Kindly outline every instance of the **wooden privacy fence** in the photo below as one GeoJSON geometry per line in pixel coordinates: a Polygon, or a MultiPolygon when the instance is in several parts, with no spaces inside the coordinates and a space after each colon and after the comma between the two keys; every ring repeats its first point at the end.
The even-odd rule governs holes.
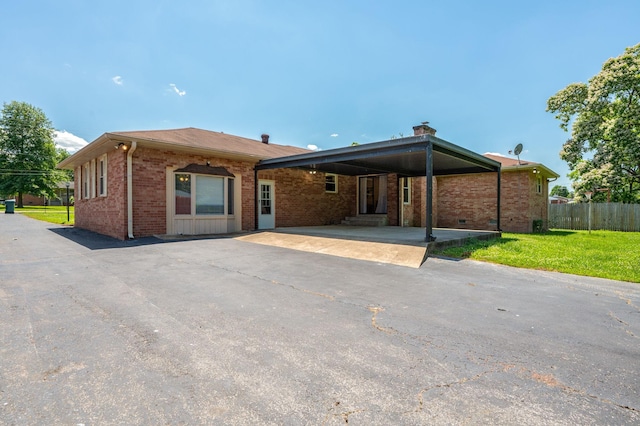
{"type": "MultiPolygon", "coordinates": [[[[591,230],[598,230],[627,231],[636,232],[640,232],[640,204],[606,203],[591,203],[591,230]]],[[[549,227],[557,229],[585,230],[589,229],[589,203],[553,204],[549,205],[549,227]]]]}

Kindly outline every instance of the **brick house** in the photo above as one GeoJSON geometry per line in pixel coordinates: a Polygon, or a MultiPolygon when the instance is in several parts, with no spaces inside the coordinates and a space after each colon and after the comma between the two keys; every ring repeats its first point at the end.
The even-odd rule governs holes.
{"type": "Polygon", "coordinates": [[[287,169],[265,172],[258,176],[260,210],[256,217],[256,174],[253,167],[262,159],[312,152],[306,149],[269,143],[269,135],[262,135],[261,141],[215,132],[192,128],[168,130],[106,133],[59,164],[60,168],[74,169],[75,175],[75,226],[120,239],[166,234],[177,235],[228,233],[257,228],[270,228],[282,226],[339,223],[342,218],[354,213],[350,196],[352,184],[349,179],[341,179],[339,183],[341,191],[326,191],[324,174],[312,175],[300,170],[287,169]]]}
{"type": "MultiPolygon", "coordinates": [[[[413,137],[317,152],[301,148],[270,143],[268,135],[262,135],[261,141],[194,128],[106,133],[60,163],[59,168],[73,169],[75,173],[75,226],[121,239],[158,235],[188,235],[226,233],[278,227],[338,224],[348,218],[381,224],[425,227],[428,240],[433,226],[466,227],[495,230],[500,228],[498,210],[499,190],[500,162],[480,155],[435,137],[435,130],[424,124],[415,128],[413,137]],[[454,191],[450,185],[460,181],[461,189],[454,191]]],[[[510,221],[512,216],[499,215],[510,221]]]]}
{"type": "MultiPolygon", "coordinates": [[[[538,231],[547,229],[548,225],[549,182],[557,179],[559,175],[542,164],[490,154],[483,155],[501,164],[500,229],[507,232],[527,233],[534,232],[534,222],[538,231]]],[[[493,175],[485,173],[472,175],[441,176],[436,178],[437,196],[437,218],[435,227],[470,229],[483,229],[497,223],[495,198],[490,195],[497,184],[493,175]]]]}
{"type": "MultiPolygon", "coordinates": [[[[54,190],[55,194],[54,198],[49,198],[46,196],[38,196],[30,194],[23,194],[23,205],[36,206],[43,206],[47,205],[54,206],[67,206],[66,182],[59,182],[54,190]]],[[[72,199],[73,195],[73,188],[70,188],[69,193],[69,198],[72,199]]]]}

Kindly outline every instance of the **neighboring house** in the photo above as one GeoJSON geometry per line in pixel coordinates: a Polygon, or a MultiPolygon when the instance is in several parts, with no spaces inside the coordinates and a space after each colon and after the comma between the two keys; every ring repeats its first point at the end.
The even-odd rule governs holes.
{"type": "MultiPolygon", "coordinates": [[[[483,155],[501,164],[500,196],[500,229],[507,232],[528,233],[548,229],[548,184],[560,176],[542,164],[490,154],[483,155]]],[[[461,175],[437,177],[437,217],[436,226],[449,228],[482,229],[497,223],[495,198],[488,196],[497,183],[494,175],[487,173],[470,176],[461,175]]]]}
{"type": "MultiPolygon", "coordinates": [[[[66,205],[66,199],[67,195],[66,190],[66,182],[59,182],[54,190],[55,195],[52,199],[44,195],[38,196],[30,194],[23,194],[23,205],[28,206],[43,206],[47,205],[54,206],[62,206],[66,205]]],[[[74,194],[73,184],[70,186],[69,193],[69,197],[72,198],[74,194]]],[[[72,202],[73,205],[73,199],[72,202]]]]}
{"type": "Polygon", "coordinates": [[[554,196],[549,196],[549,203],[552,204],[566,204],[572,201],[572,199],[565,197],[557,195],[552,195],[554,196]]]}
{"type": "Polygon", "coordinates": [[[444,227],[532,232],[533,220],[546,220],[547,180],[558,175],[541,165],[499,157],[483,156],[435,137],[435,130],[424,123],[414,127],[414,136],[355,146],[316,152],[301,148],[270,143],[268,135],[262,135],[262,141],[193,128],[106,133],[60,163],[59,167],[75,170],[75,226],[121,239],[158,235],[187,235],[227,233],[279,227],[339,224],[347,218],[352,223],[426,227],[426,240],[432,239],[432,226],[444,227]]]}

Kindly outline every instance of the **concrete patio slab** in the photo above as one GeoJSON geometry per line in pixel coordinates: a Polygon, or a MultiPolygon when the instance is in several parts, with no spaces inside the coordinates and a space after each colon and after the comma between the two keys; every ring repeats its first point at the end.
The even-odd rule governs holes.
{"type": "Polygon", "coordinates": [[[426,233],[425,228],[388,226],[382,227],[373,227],[333,225],[327,226],[293,227],[283,228],[244,235],[236,238],[242,241],[334,256],[419,268],[433,249],[441,247],[460,244],[470,238],[486,239],[500,237],[500,232],[466,230],[439,228],[432,231],[437,240],[428,245],[425,241],[426,233]]]}

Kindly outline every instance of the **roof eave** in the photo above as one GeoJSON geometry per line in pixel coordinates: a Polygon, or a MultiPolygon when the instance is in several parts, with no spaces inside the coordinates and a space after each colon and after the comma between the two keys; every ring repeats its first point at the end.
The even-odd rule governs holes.
{"type": "Polygon", "coordinates": [[[538,163],[529,163],[527,164],[523,164],[511,166],[502,166],[502,171],[505,172],[527,171],[536,169],[540,170],[542,175],[552,178],[559,178],[560,175],[542,164],[538,163]]]}
{"type": "Polygon", "coordinates": [[[389,149],[398,149],[416,147],[426,147],[429,143],[438,151],[446,153],[453,154],[458,157],[462,157],[484,167],[496,171],[500,170],[501,163],[436,137],[429,135],[421,135],[397,139],[393,139],[366,144],[313,152],[269,159],[261,160],[259,164],[266,167],[280,163],[294,163],[298,161],[321,159],[329,157],[334,157],[338,158],[348,155],[353,155],[364,154],[375,152],[382,152],[389,149]]]}
{"type": "Polygon", "coordinates": [[[244,161],[252,163],[256,163],[263,159],[274,158],[270,156],[244,154],[231,151],[219,150],[202,147],[187,146],[175,143],[136,137],[128,137],[124,135],[111,133],[105,133],[95,140],[58,164],[57,167],[63,169],[67,168],[72,169],[81,165],[94,158],[107,152],[110,144],[122,142],[126,143],[135,141],[139,148],[144,147],[148,148],[169,150],[224,158],[234,160],[244,161]]]}

